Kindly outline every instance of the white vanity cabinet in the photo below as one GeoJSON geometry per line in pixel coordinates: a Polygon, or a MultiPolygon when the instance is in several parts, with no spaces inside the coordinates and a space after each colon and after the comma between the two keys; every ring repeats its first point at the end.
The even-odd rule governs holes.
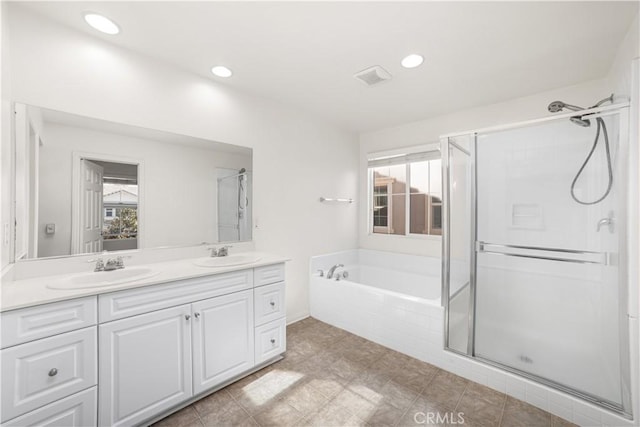
{"type": "Polygon", "coordinates": [[[254,351],[253,290],[248,290],[198,302],[192,305],[193,315],[192,331],[193,343],[193,384],[194,394],[198,394],[226,381],[254,367],[254,351]]]}
{"type": "Polygon", "coordinates": [[[255,351],[255,363],[259,364],[278,356],[286,350],[286,334],[284,264],[275,264],[254,269],[254,282],[256,286],[254,290],[255,302],[254,308],[255,312],[255,329],[254,333],[255,351]]]}
{"type": "Polygon", "coordinates": [[[0,352],[2,381],[1,386],[1,405],[0,412],[3,425],[42,425],[64,419],[70,427],[84,425],[89,414],[95,414],[95,399],[77,396],[88,390],[94,390],[98,380],[97,363],[96,297],[88,297],[5,312],[2,313],[2,348],[0,352]]]}
{"type": "Polygon", "coordinates": [[[99,325],[99,377],[99,425],[106,426],[134,425],[187,399],[192,396],[191,359],[191,305],[182,305],[99,325]]]}
{"type": "Polygon", "coordinates": [[[284,305],[284,263],[140,287],[2,313],[2,409],[2,425],[127,426],[148,423],[277,359],[286,349],[286,323],[284,305]]]}

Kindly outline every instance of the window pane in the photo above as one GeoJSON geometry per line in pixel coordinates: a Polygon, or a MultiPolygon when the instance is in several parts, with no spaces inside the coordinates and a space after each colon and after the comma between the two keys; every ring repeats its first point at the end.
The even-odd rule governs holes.
{"type": "Polygon", "coordinates": [[[426,194],[411,194],[410,201],[410,233],[415,234],[429,234],[427,218],[428,210],[429,196],[426,194]]]}
{"type": "Polygon", "coordinates": [[[442,190],[442,179],[441,164],[441,160],[430,160],[429,181],[429,193],[441,200],[442,190]]]}
{"type": "Polygon", "coordinates": [[[376,186],[384,184],[390,186],[389,190],[391,194],[404,194],[406,190],[406,165],[396,165],[392,166],[386,166],[373,168],[374,179],[375,181],[374,185],[376,186]]]}
{"type": "Polygon", "coordinates": [[[429,163],[427,160],[422,162],[416,162],[410,164],[410,193],[429,193],[429,163]]]}
{"type": "Polygon", "coordinates": [[[391,213],[389,216],[390,229],[389,234],[402,235],[406,234],[405,220],[406,216],[406,197],[404,193],[400,195],[391,195],[391,213]]]}

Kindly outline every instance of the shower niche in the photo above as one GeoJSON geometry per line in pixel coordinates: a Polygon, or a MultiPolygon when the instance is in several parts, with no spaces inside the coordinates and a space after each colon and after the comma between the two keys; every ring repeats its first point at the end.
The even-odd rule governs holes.
{"type": "Polygon", "coordinates": [[[445,308],[445,346],[448,350],[535,381],[588,401],[627,417],[631,415],[627,261],[627,172],[629,164],[627,129],[627,104],[593,108],[528,122],[444,137],[442,141],[444,190],[443,301],[445,308]]]}

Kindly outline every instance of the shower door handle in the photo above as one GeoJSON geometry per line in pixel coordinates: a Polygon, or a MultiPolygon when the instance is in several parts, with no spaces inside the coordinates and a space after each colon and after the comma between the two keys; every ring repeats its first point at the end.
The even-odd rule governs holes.
{"type": "Polygon", "coordinates": [[[604,252],[582,251],[567,249],[514,245],[498,244],[479,241],[476,244],[476,252],[481,253],[535,259],[541,260],[565,262],[583,264],[589,264],[610,265],[611,254],[604,252]]]}

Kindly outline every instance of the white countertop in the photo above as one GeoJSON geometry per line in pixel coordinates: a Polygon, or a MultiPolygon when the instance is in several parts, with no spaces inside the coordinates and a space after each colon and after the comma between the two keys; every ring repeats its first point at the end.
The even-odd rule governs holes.
{"type": "MultiPolygon", "coordinates": [[[[259,260],[255,262],[241,265],[221,267],[202,267],[194,264],[193,258],[138,265],[133,267],[147,267],[159,272],[151,277],[115,285],[78,289],[51,289],[46,286],[53,282],[61,281],[79,273],[42,276],[33,278],[3,282],[1,286],[0,301],[0,311],[5,311],[86,296],[104,294],[122,290],[186,279],[248,269],[285,262],[286,258],[262,252],[247,252],[242,254],[260,256],[259,260]]],[[[98,272],[97,274],[109,274],[109,272],[98,272]]],[[[88,268],[87,273],[92,272],[88,268]]]]}

